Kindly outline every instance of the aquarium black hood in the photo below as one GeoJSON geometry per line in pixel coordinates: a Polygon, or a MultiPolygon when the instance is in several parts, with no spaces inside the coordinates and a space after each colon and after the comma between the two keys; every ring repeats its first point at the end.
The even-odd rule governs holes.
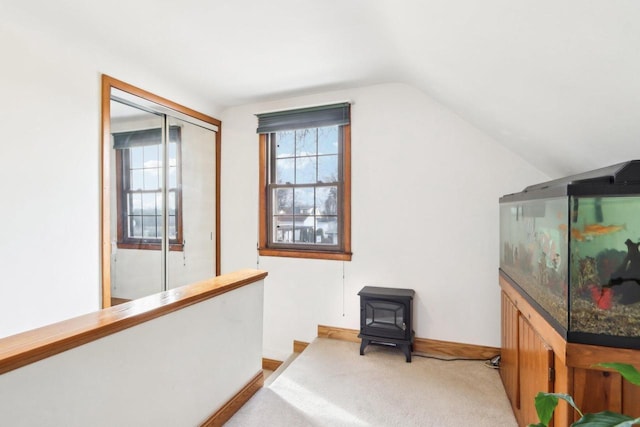
{"type": "Polygon", "coordinates": [[[500,202],[506,202],[571,195],[594,196],[612,194],[640,194],[640,160],[629,161],[606,167],[529,186],[519,193],[508,194],[500,198],[500,202]]]}

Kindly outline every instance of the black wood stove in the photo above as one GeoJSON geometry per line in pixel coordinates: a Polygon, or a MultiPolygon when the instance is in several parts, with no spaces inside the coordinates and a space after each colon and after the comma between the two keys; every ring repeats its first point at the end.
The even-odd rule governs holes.
{"type": "Polygon", "coordinates": [[[381,344],[392,345],[401,349],[406,357],[406,362],[411,362],[411,356],[415,334],[412,328],[412,303],[415,292],[411,289],[403,289],[367,286],[359,292],[361,313],[360,332],[359,336],[362,340],[360,351],[360,355],[364,355],[364,349],[370,344],[381,344]]]}

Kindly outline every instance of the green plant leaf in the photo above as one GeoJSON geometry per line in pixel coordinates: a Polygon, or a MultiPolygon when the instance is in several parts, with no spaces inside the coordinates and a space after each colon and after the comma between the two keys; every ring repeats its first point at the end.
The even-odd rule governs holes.
{"type": "Polygon", "coordinates": [[[548,426],[554,411],[557,406],[559,399],[562,399],[566,401],[582,416],[582,414],[576,405],[573,399],[570,395],[561,393],[551,393],[539,392],[535,398],[535,405],[540,423],[544,426],[548,426]]]}
{"type": "Polygon", "coordinates": [[[614,427],[629,427],[640,424],[640,417],[635,419],[627,421],[621,423],[614,427]]]}
{"type": "Polygon", "coordinates": [[[632,420],[626,421],[616,425],[615,427],[632,427],[632,426],[640,424],[640,418],[637,418],[632,420]]]}
{"type": "Polygon", "coordinates": [[[635,423],[640,422],[640,418],[635,420],[628,416],[608,411],[605,411],[593,414],[589,413],[584,415],[581,419],[574,423],[571,427],[581,427],[579,426],[588,427],[632,427],[635,423]]]}
{"type": "Polygon", "coordinates": [[[552,393],[539,392],[535,398],[535,405],[538,417],[541,425],[546,427],[551,419],[554,411],[557,406],[559,400],[557,396],[552,393]]]}
{"type": "MultiPolygon", "coordinates": [[[[538,416],[541,422],[537,424],[530,424],[529,427],[547,427],[551,419],[560,399],[564,400],[576,410],[581,418],[571,426],[584,427],[631,427],[636,425],[640,425],[640,418],[634,419],[628,416],[608,411],[605,411],[594,414],[587,414],[583,415],[571,396],[563,393],[549,393],[539,392],[535,398],[535,405],[538,416]]],[[[592,366],[597,366],[614,370],[621,374],[626,380],[633,384],[640,386],[640,372],[632,365],[620,363],[600,363],[592,366]]]]}
{"type": "Polygon", "coordinates": [[[593,366],[598,366],[613,369],[620,373],[625,379],[633,384],[640,386],[640,373],[633,365],[620,363],[599,363],[593,366]]]}

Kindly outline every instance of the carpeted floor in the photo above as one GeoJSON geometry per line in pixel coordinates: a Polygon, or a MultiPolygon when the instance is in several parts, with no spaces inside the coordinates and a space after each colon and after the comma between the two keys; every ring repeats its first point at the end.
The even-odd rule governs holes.
{"type": "Polygon", "coordinates": [[[412,363],[406,363],[402,351],[382,346],[368,346],[363,357],[359,355],[359,344],[337,340],[317,338],[285,369],[269,382],[227,422],[226,427],[275,426],[469,426],[505,427],[517,426],[497,370],[486,367],[483,362],[465,361],[452,361],[446,362],[413,356],[412,363]]]}

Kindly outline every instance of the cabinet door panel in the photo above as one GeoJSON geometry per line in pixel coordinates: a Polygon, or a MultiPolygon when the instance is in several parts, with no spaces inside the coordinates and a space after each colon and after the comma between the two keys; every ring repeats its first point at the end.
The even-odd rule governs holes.
{"type": "Polygon", "coordinates": [[[552,379],[550,373],[553,366],[553,352],[535,331],[527,320],[520,316],[518,324],[519,334],[519,359],[520,409],[520,417],[519,421],[520,425],[525,425],[538,423],[538,419],[535,407],[534,399],[538,392],[550,392],[553,390],[552,385],[552,379]]]}
{"type": "Polygon", "coordinates": [[[514,410],[520,407],[520,403],[518,375],[518,310],[504,292],[502,292],[501,317],[501,350],[500,375],[508,397],[514,410]]]}

